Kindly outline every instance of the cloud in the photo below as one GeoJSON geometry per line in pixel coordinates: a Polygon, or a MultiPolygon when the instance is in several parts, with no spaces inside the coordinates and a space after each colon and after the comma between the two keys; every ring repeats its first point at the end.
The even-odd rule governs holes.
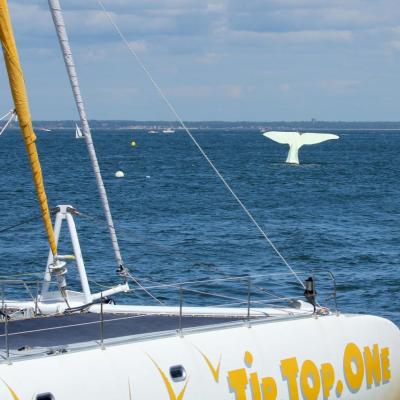
{"type": "Polygon", "coordinates": [[[235,100],[240,98],[244,95],[253,92],[253,87],[240,84],[232,84],[210,85],[204,84],[202,85],[183,85],[172,87],[166,89],[166,93],[170,96],[177,98],[204,99],[231,99],[235,100]]]}
{"type": "Polygon", "coordinates": [[[207,52],[198,57],[198,61],[201,63],[206,64],[214,64],[220,61],[223,57],[223,55],[219,53],[213,52],[207,52]]]}
{"type": "MultiPolygon", "coordinates": [[[[198,35],[205,37],[213,30],[224,10],[223,1],[217,0],[202,1],[196,0],[139,0],[133,1],[116,0],[111,1],[103,1],[110,14],[130,41],[138,41],[150,38],[156,42],[162,37],[174,36],[183,38],[198,35]]],[[[114,41],[119,40],[106,16],[95,0],[84,2],[71,0],[62,4],[64,16],[70,36],[82,43],[92,43],[98,41],[114,41]]],[[[14,23],[17,28],[19,38],[32,40],[28,43],[22,43],[22,46],[29,45],[35,39],[42,39],[45,33],[49,41],[52,37],[54,30],[49,11],[45,2],[37,0],[15,0],[11,5],[14,23]]]]}
{"type": "Polygon", "coordinates": [[[95,92],[100,96],[109,100],[113,102],[121,102],[119,101],[127,102],[131,102],[133,99],[138,98],[143,95],[139,89],[130,87],[120,88],[117,89],[113,87],[101,87],[95,92]]]}
{"type": "Polygon", "coordinates": [[[387,48],[388,52],[390,52],[390,53],[394,51],[400,51],[400,40],[393,40],[389,42],[388,41],[387,48]]]}
{"type": "Polygon", "coordinates": [[[385,51],[386,55],[392,56],[399,52],[400,50],[400,26],[396,26],[394,27],[390,28],[387,40],[385,44],[385,51]]]}
{"type": "MultiPolygon", "coordinates": [[[[217,53],[216,49],[221,48],[228,43],[232,45],[243,43],[247,45],[262,46],[268,43],[284,43],[299,44],[332,42],[345,42],[353,39],[357,31],[357,39],[361,40],[364,31],[366,36],[373,29],[383,30],[396,25],[400,17],[400,7],[394,7],[390,10],[379,2],[355,0],[333,0],[322,2],[318,0],[253,0],[249,1],[235,0],[134,0],[104,0],[103,2],[114,19],[130,41],[146,43],[147,48],[157,48],[163,39],[168,40],[171,45],[167,51],[197,53],[217,53]],[[197,41],[190,47],[186,45],[189,40],[197,41]]],[[[72,39],[83,46],[95,43],[115,42],[120,41],[111,25],[95,0],[84,2],[76,0],[71,0],[63,4],[67,27],[72,39]]],[[[12,5],[19,33],[23,38],[22,46],[31,47],[35,39],[50,45],[53,36],[51,20],[45,2],[38,0],[15,0],[12,5]]],[[[393,0],[383,0],[387,6],[393,6],[397,3],[393,0]]]]}
{"type": "Polygon", "coordinates": [[[290,84],[286,83],[283,83],[279,85],[279,88],[280,92],[285,93],[287,93],[291,91],[291,89],[292,89],[290,84]]]}
{"type": "Polygon", "coordinates": [[[143,53],[147,51],[147,46],[145,42],[143,41],[133,41],[129,42],[130,49],[131,47],[135,52],[139,53],[143,53]]]}
{"type": "Polygon", "coordinates": [[[397,23],[400,16],[400,9],[396,0],[374,1],[346,0],[315,1],[287,0],[271,0],[267,1],[255,0],[251,1],[231,0],[229,4],[228,22],[232,30],[267,32],[281,32],[311,30],[329,30],[333,31],[342,30],[368,30],[374,28],[385,28],[397,23]]]}
{"type": "Polygon", "coordinates": [[[232,32],[229,37],[230,41],[236,44],[255,45],[259,46],[261,44],[283,44],[287,43],[292,44],[317,43],[324,42],[346,42],[351,40],[353,36],[351,31],[333,31],[328,30],[324,31],[299,31],[277,32],[262,32],[240,31],[232,32]]]}
{"type": "Polygon", "coordinates": [[[332,79],[328,80],[324,80],[319,82],[319,86],[324,90],[332,94],[349,94],[353,93],[358,89],[360,85],[360,81],[354,80],[332,79]]]}
{"type": "Polygon", "coordinates": [[[40,35],[44,33],[48,34],[54,30],[52,23],[50,14],[48,11],[44,10],[37,4],[21,4],[18,2],[12,2],[10,5],[10,12],[13,24],[17,31],[18,35],[23,35],[27,34],[40,35]]]}
{"type": "MultiPolygon", "coordinates": [[[[161,84],[184,108],[194,119],[197,112],[214,116],[220,104],[231,104],[233,108],[223,107],[224,116],[246,119],[246,114],[253,117],[267,105],[271,118],[300,117],[300,113],[317,115],[323,103],[329,119],[331,113],[349,115],[349,108],[345,106],[346,95],[358,96],[359,111],[373,96],[362,96],[361,92],[370,93],[394,90],[397,80],[397,60],[400,56],[400,8],[396,0],[127,0],[102,0],[126,37],[161,84]],[[301,106],[293,100],[298,92],[312,94],[304,97],[301,106]],[[338,101],[334,103],[315,101],[317,95],[338,101]],[[283,101],[265,99],[264,93],[274,94],[283,101]],[[248,101],[248,107],[238,105],[248,101]]],[[[86,92],[92,93],[105,82],[113,102],[111,107],[106,98],[91,93],[90,103],[92,117],[111,116],[115,106],[115,118],[128,117],[132,111],[125,105],[130,95],[138,101],[135,108],[146,111],[146,119],[162,115],[161,106],[150,107],[153,91],[95,0],[70,0],[62,2],[66,23],[82,84],[86,92]],[[127,83],[136,90],[126,90],[127,83]]],[[[29,91],[37,101],[35,106],[43,118],[53,104],[46,104],[46,99],[54,99],[60,92],[69,93],[66,79],[59,81],[65,74],[56,37],[46,0],[13,0],[10,5],[18,45],[26,74],[29,91]]],[[[68,109],[70,98],[66,97],[61,111],[75,116],[73,105],[68,109]]],[[[0,80],[0,91],[4,90],[5,83],[0,80]]],[[[387,108],[382,100],[381,108],[384,113],[387,108]]],[[[323,118],[325,110],[321,108],[319,118],[323,118]]],[[[396,103],[392,95],[390,104],[396,103]]]]}

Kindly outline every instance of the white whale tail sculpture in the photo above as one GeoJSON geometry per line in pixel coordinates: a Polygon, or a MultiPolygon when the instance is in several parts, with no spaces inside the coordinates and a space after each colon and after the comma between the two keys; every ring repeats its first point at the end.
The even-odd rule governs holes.
{"type": "Polygon", "coordinates": [[[300,148],[304,145],[309,145],[321,143],[330,140],[335,139],[339,139],[339,136],[333,134],[323,133],[308,133],[290,132],[271,131],[263,133],[262,135],[276,142],[289,145],[289,150],[286,162],[293,164],[299,164],[298,152],[300,148]]]}

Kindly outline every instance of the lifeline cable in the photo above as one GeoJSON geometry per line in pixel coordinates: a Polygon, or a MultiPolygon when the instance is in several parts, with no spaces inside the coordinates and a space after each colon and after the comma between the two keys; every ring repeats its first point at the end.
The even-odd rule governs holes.
{"type": "Polygon", "coordinates": [[[194,137],[172,104],[166,96],[161,88],[155,80],[132,46],[130,44],[110,14],[105,7],[101,0],[97,0],[102,10],[120,37],[136,60],[166,104],[178,121],[184,130],[193,142],[203,156],[228,190],[264,238],[268,243],[301,285],[304,289],[306,287],[297,274],[277,248],[256,220],[225,179],[194,137]]]}

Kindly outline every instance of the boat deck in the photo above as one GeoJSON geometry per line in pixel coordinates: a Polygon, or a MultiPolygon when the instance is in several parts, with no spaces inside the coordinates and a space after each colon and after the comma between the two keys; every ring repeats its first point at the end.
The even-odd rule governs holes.
{"type": "MultiPolygon", "coordinates": [[[[6,335],[6,326],[4,322],[0,323],[0,349],[6,349],[8,339],[8,348],[13,351],[18,350],[28,350],[36,348],[60,348],[74,344],[88,342],[99,342],[101,337],[101,323],[99,314],[87,313],[58,316],[42,317],[9,321],[7,325],[8,335],[6,335]]],[[[179,315],[148,315],[104,314],[103,339],[109,339],[135,335],[141,335],[153,333],[158,333],[177,330],[179,326],[179,315]]],[[[237,321],[243,319],[243,317],[182,316],[182,328],[193,328],[237,321]]]]}

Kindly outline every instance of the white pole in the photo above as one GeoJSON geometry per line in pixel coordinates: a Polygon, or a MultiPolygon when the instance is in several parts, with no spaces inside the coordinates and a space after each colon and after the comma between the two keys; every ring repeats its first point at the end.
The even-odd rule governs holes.
{"type": "Polygon", "coordinates": [[[74,220],[71,214],[67,212],[66,214],[66,218],[68,225],[76,263],[80,277],[81,284],[83,293],[84,293],[86,303],[92,303],[92,297],[87,276],[82,255],[78,237],[74,220]]]}
{"type": "Polygon", "coordinates": [[[68,74],[73,93],[83,129],[83,133],[92,165],[95,174],[97,185],[108,227],[117,264],[120,271],[124,272],[124,266],[114,226],[105,188],[102,178],[95,150],[91,135],[90,129],[81,94],[76,70],[67,34],[60,4],[58,0],[48,0],[49,6],[60,44],[68,74]]]}

